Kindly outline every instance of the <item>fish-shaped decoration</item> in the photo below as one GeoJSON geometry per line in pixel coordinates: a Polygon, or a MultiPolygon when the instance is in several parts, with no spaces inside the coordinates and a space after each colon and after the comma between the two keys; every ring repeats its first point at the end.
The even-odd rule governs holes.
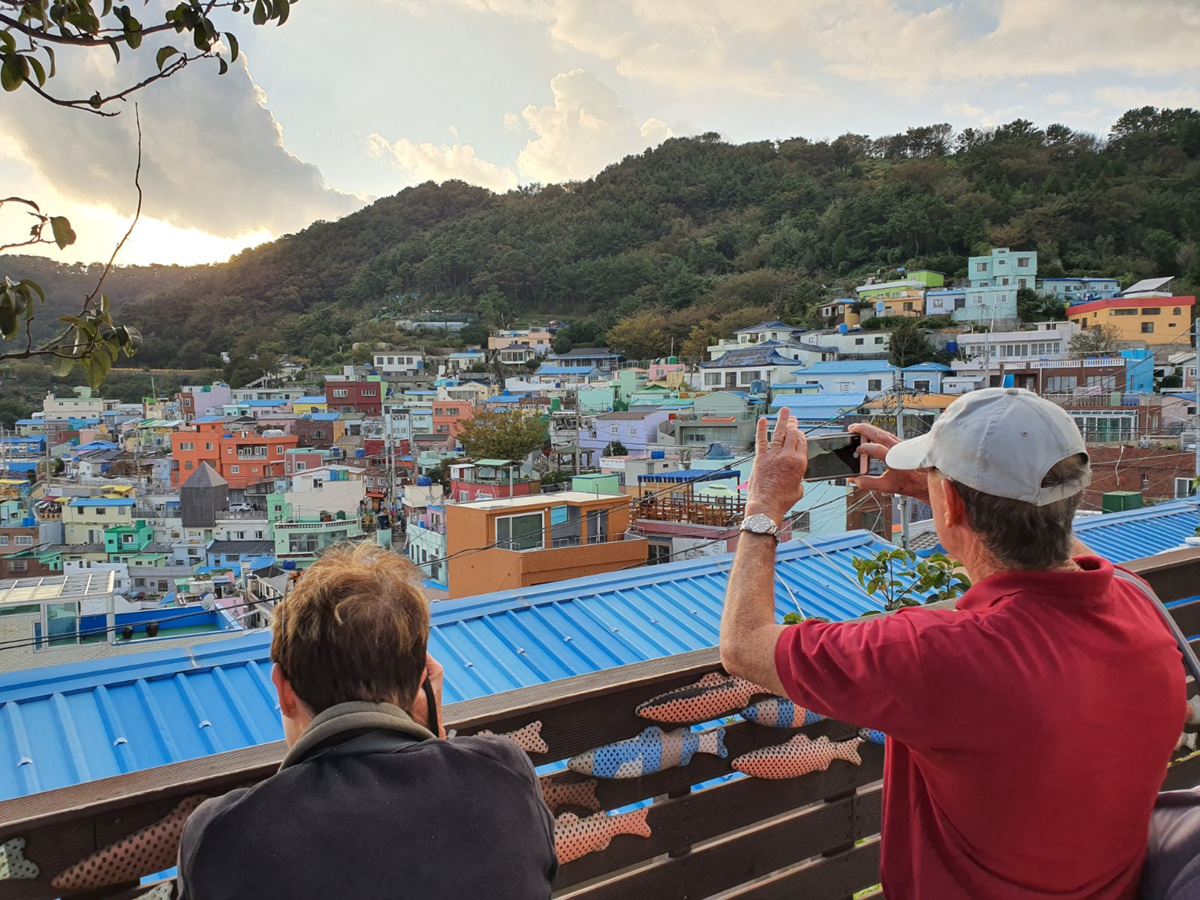
{"type": "MultiPolygon", "coordinates": [[[[542,722],[537,720],[519,729],[498,735],[514,741],[523,750],[527,753],[537,753],[544,754],[549,752],[548,745],[541,736],[542,722]]],[[[476,733],[478,735],[494,735],[491,730],[483,730],[476,733]]]]}
{"type": "Polygon", "coordinates": [[[597,813],[603,809],[596,796],[597,781],[593,778],[582,781],[566,783],[552,781],[550,776],[546,776],[539,780],[545,805],[554,813],[565,806],[573,806],[583,808],[597,813]]]}
{"type": "Polygon", "coordinates": [[[1175,750],[1186,748],[1194,752],[1197,748],[1197,741],[1198,735],[1195,733],[1191,733],[1184,731],[1181,735],[1176,745],[1175,750]]]}
{"type": "Polygon", "coordinates": [[[56,890],[67,892],[92,891],[109,886],[138,881],[143,875],[168,869],[176,865],[180,839],[186,819],[207,798],[203,795],[193,795],[182,800],[163,818],[94,853],[55,876],[50,885],[56,890]]]}
{"type": "Polygon", "coordinates": [[[567,863],[593,852],[607,848],[613,837],[623,834],[651,837],[651,830],[647,822],[649,806],[620,815],[611,816],[603,812],[582,819],[573,813],[566,813],[556,818],[554,831],[556,851],[560,865],[567,863]]]}
{"type": "Polygon", "coordinates": [[[573,757],[567,762],[571,771],[602,778],[634,778],[658,772],[672,767],[688,765],[696,753],[706,753],[724,758],[729,754],[724,745],[724,727],[695,734],[685,727],[666,733],[658,726],[650,726],[634,738],[603,746],[573,757]]]}
{"type": "Polygon", "coordinates": [[[884,745],[887,736],[881,731],[876,729],[860,728],[858,731],[858,737],[864,741],[868,741],[880,745],[884,745]]]}
{"type": "Polygon", "coordinates": [[[754,696],[773,692],[745,679],[713,672],[704,676],[693,684],[663,693],[640,704],[635,711],[639,717],[667,724],[690,724],[708,721],[739,711],[747,706],[754,696]]]}
{"type": "Polygon", "coordinates": [[[797,706],[791,701],[783,698],[775,697],[750,705],[741,711],[741,716],[748,721],[765,726],[777,728],[794,728],[812,724],[823,719],[821,715],[797,706]]]}
{"type": "Polygon", "coordinates": [[[861,765],[861,760],[857,748],[863,742],[858,739],[834,743],[824,735],[814,740],[803,734],[797,734],[784,743],[752,751],[734,759],[732,763],[733,769],[755,778],[768,779],[785,779],[797,777],[819,770],[826,770],[834,759],[842,759],[855,765],[861,765]]]}
{"type": "Polygon", "coordinates": [[[39,878],[40,870],[36,863],[24,856],[26,841],[24,837],[15,837],[0,845],[0,881],[9,880],[33,880],[39,878]]]}
{"type": "Polygon", "coordinates": [[[1191,725],[1196,725],[1200,724],[1200,694],[1190,698],[1187,702],[1187,707],[1186,724],[1191,725]]]}

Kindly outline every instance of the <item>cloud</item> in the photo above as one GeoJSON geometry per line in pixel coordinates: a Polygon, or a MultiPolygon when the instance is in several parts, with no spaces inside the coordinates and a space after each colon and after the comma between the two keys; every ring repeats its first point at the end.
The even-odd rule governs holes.
{"type": "Polygon", "coordinates": [[[1099,71],[1172,76],[1200,69],[1194,46],[1200,35],[1200,7],[1192,0],[1156,0],[1152,3],[1131,3],[1126,0],[1090,0],[1083,15],[1078,0],[994,0],[989,4],[949,2],[918,10],[900,0],[618,0],[440,0],[445,5],[545,24],[549,36],[563,52],[583,53],[611,63],[629,80],[669,86],[682,93],[704,91],[763,96],[791,96],[798,92],[830,92],[829,76],[854,83],[883,84],[904,95],[967,82],[1017,83],[1038,75],[1069,75],[1099,71]]]}
{"type": "Polygon", "coordinates": [[[402,138],[392,142],[373,132],[367,139],[367,150],[372,157],[386,159],[403,172],[415,183],[431,180],[439,182],[456,179],[485,187],[497,192],[503,192],[517,186],[518,180],[516,172],[509,168],[497,165],[478,158],[472,146],[459,144],[447,145],[436,145],[428,142],[418,143],[402,138]]]}
{"type": "Polygon", "coordinates": [[[527,126],[535,135],[517,155],[517,168],[524,179],[543,182],[569,181],[590,177],[611,163],[629,154],[642,151],[649,145],[656,145],[671,136],[671,130],[662,121],[652,118],[640,123],[630,108],[622,106],[615,92],[589,72],[579,69],[553,77],[550,84],[554,103],[544,106],[527,106],[521,114],[527,126]]]}
{"type": "MultiPolygon", "coordinates": [[[[221,238],[264,232],[279,234],[302,228],[316,219],[335,219],[362,206],[362,200],[327,187],[318,169],[286,151],[281,127],[267,107],[265,94],[253,83],[243,55],[225,76],[217,76],[215,66],[199,62],[167,80],[134,94],[142,124],[144,215],[180,229],[196,229],[221,238]]],[[[51,106],[25,89],[7,99],[0,111],[0,129],[21,148],[22,154],[64,199],[132,213],[137,142],[133,103],[124,104],[119,117],[104,119],[85,113],[51,106]]],[[[155,49],[148,40],[139,53],[127,54],[118,68],[108,55],[91,54],[71,59],[59,54],[59,75],[47,85],[59,96],[86,97],[96,90],[108,94],[151,74],[155,49]]]]}
{"type": "Polygon", "coordinates": [[[498,191],[510,190],[519,183],[540,182],[547,183],[586,179],[622,157],[662,142],[673,133],[664,121],[652,117],[641,121],[629,107],[622,105],[616,93],[591,73],[579,69],[555,76],[550,83],[552,102],[544,106],[528,105],[520,114],[508,113],[503,118],[505,131],[531,133],[512,166],[501,165],[479,158],[473,145],[419,143],[403,138],[391,142],[380,134],[371,134],[367,141],[367,153],[376,158],[385,158],[414,181],[459,179],[498,191]]]}
{"type": "Polygon", "coordinates": [[[1149,106],[1164,108],[1200,107],[1200,88],[1180,88],[1158,89],[1143,87],[1110,87],[1095,90],[1095,97],[1102,102],[1124,110],[1149,106]]]}

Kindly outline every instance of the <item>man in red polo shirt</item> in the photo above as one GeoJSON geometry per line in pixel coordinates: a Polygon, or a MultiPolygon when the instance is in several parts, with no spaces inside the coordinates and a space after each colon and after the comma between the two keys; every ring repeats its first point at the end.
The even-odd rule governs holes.
{"type": "Polygon", "coordinates": [[[802,494],[807,443],[784,408],[769,444],[765,419],[761,421],[743,528],[727,589],[720,644],[726,670],[783,693],[810,710],[887,733],[882,840],[882,881],[887,900],[986,898],[1133,898],[1144,856],[1151,810],[1185,717],[1184,673],[1174,641],[1140,591],[1115,576],[1113,566],[1073,541],[1071,522],[1090,475],[1084,441],[1067,413],[1028,390],[985,389],[957,399],[926,436],[903,442],[874,426],[853,426],[866,440],[859,453],[887,462],[883,476],[860,476],[861,486],[920,498],[931,505],[940,542],[970,575],[973,585],[952,610],[909,608],[895,614],[833,625],[810,620],[788,628],[774,623],[774,529],[802,494]]]}

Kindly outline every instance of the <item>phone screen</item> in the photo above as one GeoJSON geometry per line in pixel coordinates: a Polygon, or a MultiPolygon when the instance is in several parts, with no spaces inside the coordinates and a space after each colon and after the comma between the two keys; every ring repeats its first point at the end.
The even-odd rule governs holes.
{"type": "Polygon", "coordinates": [[[860,474],[861,462],[856,453],[860,443],[860,436],[852,433],[829,434],[808,438],[808,467],[805,480],[827,480],[852,477],[860,474]]]}

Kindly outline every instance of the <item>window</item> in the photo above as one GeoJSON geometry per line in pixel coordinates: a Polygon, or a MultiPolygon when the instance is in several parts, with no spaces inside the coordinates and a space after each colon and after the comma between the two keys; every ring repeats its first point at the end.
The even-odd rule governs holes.
{"type": "Polygon", "coordinates": [[[95,510],[95,515],[99,516],[103,516],[107,515],[107,509],[103,507],[97,507],[95,510]]]}
{"type": "Polygon", "coordinates": [[[543,546],[543,513],[537,513],[500,517],[496,518],[496,544],[509,549],[521,551],[539,549],[543,546]]]}
{"type": "Polygon", "coordinates": [[[377,390],[372,388],[373,389],[362,389],[361,396],[366,397],[374,397],[378,395],[377,390]]]}
{"type": "Polygon", "coordinates": [[[713,373],[705,373],[704,378],[704,382],[705,386],[718,387],[722,384],[722,377],[721,373],[713,373]]]}
{"type": "Polygon", "coordinates": [[[610,428],[610,433],[614,436],[618,434],[618,426],[613,424],[610,428]]]}
{"type": "Polygon", "coordinates": [[[345,389],[335,389],[333,392],[333,398],[346,398],[348,395],[348,391],[345,389]]]}
{"type": "Polygon", "coordinates": [[[8,562],[8,569],[10,574],[15,573],[28,572],[28,560],[20,560],[10,559],[8,562]]]}
{"type": "Polygon", "coordinates": [[[931,389],[931,382],[927,380],[918,380],[914,382],[914,390],[921,391],[928,393],[931,389]]]}
{"type": "Polygon", "coordinates": [[[1141,332],[1145,334],[1152,333],[1154,332],[1154,322],[1142,322],[1141,325],[1141,332]]]}
{"type": "Polygon", "coordinates": [[[295,470],[298,472],[305,471],[307,466],[306,462],[298,461],[295,465],[295,470]]]}
{"type": "Polygon", "coordinates": [[[868,391],[880,391],[882,388],[882,379],[868,379],[868,391]]]}
{"type": "Polygon", "coordinates": [[[131,534],[123,534],[122,537],[122,545],[130,545],[134,544],[136,540],[136,536],[131,534]]]}
{"type": "Polygon", "coordinates": [[[1161,315],[1161,307],[1149,307],[1143,309],[1142,312],[1145,315],[1161,315]]]}
{"type": "Polygon", "coordinates": [[[654,565],[669,562],[671,557],[670,544],[653,543],[648,544],[648,565],[654,565]]]}
{"type": "Polygon", "coordinates": [[[1031,260],[1027,257],[1017,257],[1017,268],[1028,268],[1031,260]]]}
{"type": "Polygon", "coordinates": [[[1132,316],[1137,314],[1138,310],[1134,309],[1114,309],[1110,311],[1110,316],[1132,316]]]}
{"type": "Polygon", "coordinates": [[[277,445],[276,450],[277,453],[280,454],[284,453],[284,449],[283,445],[277,445]]]}
{"type": "Polygon", "coordinates": [[[214,446],[212,442],[205,442],[205,450],[210,451],[214,449],[214,446]]]}
{"type": "Polygon", "coordinates": [[[9,542],[9,537],[6,535],[0,535],[0,546],[8,546],[9,542]]]}
{"type": "Polygon", "coordinates": [[[195,467],[193,461],[189,460],[185,462],[185,470],[191,470],[195,467]]]}
{"type": "Polygon", "coordinates": [[[906,311],[913,311],[913,303],[909,301],[905,301],[902,308],[906,311]]]}
{"type": "Polygon", "coordinates": [[[234,465],[230,467],[231,474],[240,474],[240,466],[234,465]]]}
{"type": "Polygon", "coordinates": [[[179,445],[179,449],[182,451],[190,451],[194,450],[194,442],[181,442],[179,445]]]}
{"type": "Polygon", "coordinates": [[[988,268],[988,262],[980,262],[976,264],[976,272],[986,272],[988,268]]]}
{"type": "Polygon", "coordinates": [[[877,345],[884,344],[884,336],[876,336],[874,339],[874,343],[877,345]]]}
{"type": "Polygon", "coordinates": [[[811,530],[810,512],[806,510],[801,512],[793,519],[792,528],[793,532],[807,532],[811,530]]]}
{"type": "Polygon", "coordinates": [[[1172,315],[1178,316],[1182,314],[1182,307],[1175,307],[1172,311],[1172,315]]]}
{"type": "Polygon", "coordinates": [[[234,534],[234,538],[238,540],[246,539],[245,538],[246,531],[236,531],[234,534]]]}
{"type": "Polygon", "coordinates": [[[1197,495],[1197,489],[1193,479],[1181,477],[1174,478],[1174,498],[1179,499],[1197,495]]]}
{"type": "Polygon", "coordinates": [[[854,343],[856,346],[863,345],[865,339],[860,337],[860,338],[855,338],[854,343]]]}

